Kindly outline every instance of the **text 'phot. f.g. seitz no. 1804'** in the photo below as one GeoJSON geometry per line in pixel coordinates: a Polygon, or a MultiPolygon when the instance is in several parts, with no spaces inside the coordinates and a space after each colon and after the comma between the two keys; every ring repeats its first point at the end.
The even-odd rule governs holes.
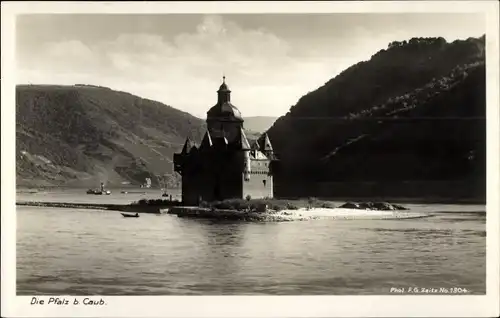
{"type": "Polygon", "coordinates": [[[251,144],[246,137],[243,125],[244,121],[239,110],[231,102],[231,92],[224,79],[217,92],[218,96],[217,104],[207,111],[207,130],[199,147],[187,137],[182,152],[174,155],[174,170],[182,175],[182,200],[184,204],[198,204],[200,200],[208,202],[233,198],[273,198],[273,167],[277,162],[272,145],[267,134],[262,135],[258,140],[251,144]]]}

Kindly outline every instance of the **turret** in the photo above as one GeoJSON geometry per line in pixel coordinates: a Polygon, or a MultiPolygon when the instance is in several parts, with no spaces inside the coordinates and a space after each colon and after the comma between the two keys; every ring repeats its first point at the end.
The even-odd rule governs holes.
{"type": "Polygon", "coordinates": [[[230,102],[230,94],[231,92],[225,82],[225,76],[223,76],[223,82],[219,88],[217,92],[218,94],[218,104],[220,105],[230,102]]]}
{"type": "Polygon", "coordinates": [[[184,171],[184,166],[188,160],[188,158],[193,151],[196,150],[196,146],[194,142],[189,139],[191,138],[187,137],[181,152],[179,153],[175,153],[174,156],[174,171],[177,172],[182,175],[183,169],[184,171]]]}
{"type": "Polygon", "coordinates": [[[200,150],[208,150],[212,148],[213,144],[211,136],[209,131],[206,131],[206,132],[203,138],[200,146],[200,150]]]}
{"type": "Polygon", "coordinates": [[[243,129],[240,129],[240,140],[241,150],[247,151],[251,150],[251,148],[247,138],[245,134],[243,129]]]}
{"type": "Polygon", "coordinates": [[[251,148],[243,129],[240,129],[240,145],[241,149],[244,153],[244,160],[243,165],[244,165],[243,169],[244,179],[245,181],[249,181],[250,179],[251,165],[250,152],[251,148]]]}
{"type": "Polygon", "coordinates": [[[272,145],[268,136],[267,133],[264,133],[260,138],[259,143],[259,147],[260,151],[270,158],[273,157],[274,153],[274,151],[272,145]]]}
{"type": "Polygon", "coordinates": [[[192,141],[191,141],[189,137],[187,137],[184,145],[182,149],[181,154],[188,155],[194,145],[192,141]]]}
{"type": "Polygon", "coordinates": [[[243,119],[240,112],[237,107],[231,104],[231,92],[227,85],[225,81],[225,75],[223,78],[223,82],[220,86],[217,92],[217,104],[208,110],[207,115],[207,122],[209,126],[209,130],[213,122],[220,122],[221,120],[225,122],[238,122],[242,123],[243,119]]]}

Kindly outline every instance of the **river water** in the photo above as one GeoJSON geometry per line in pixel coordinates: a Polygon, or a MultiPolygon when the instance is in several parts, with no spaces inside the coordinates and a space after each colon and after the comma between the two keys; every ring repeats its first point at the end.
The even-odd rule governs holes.
{"type": "MultiPolygon", "coordinates": [[[[360,295],[389,294],[391,288],[429,288],[454,287],[467,289],[470,294],[485,294],[486,235],[484,205],[408,205],[412,211],[433,213],[433,217],[407,220],[317,220],[274,223],[217,222],[206,220],[178,218],[172,215],[143,215],[139,218],[124,218],[117,212],[93,210],[17,206],[17,295],[94,295],[232,295],[266,294],[271,295],[360,295]]],[[[17,201],[39,200],[43,201],[117,203],[119,196],[83,196],[79,193],[51,194],[18,193],[17,201]]],[[[124,194],[121,198],[132,201],[149,194],[124,194]]]]}

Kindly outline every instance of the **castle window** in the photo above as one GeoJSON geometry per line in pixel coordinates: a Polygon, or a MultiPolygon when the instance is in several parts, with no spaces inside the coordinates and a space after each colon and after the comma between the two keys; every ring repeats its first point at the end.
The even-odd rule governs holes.
{"type": "Polygon", "coordinates": [[[263,183],[265,187],[266,185],[266,180],[263,180],[263,183]]]}

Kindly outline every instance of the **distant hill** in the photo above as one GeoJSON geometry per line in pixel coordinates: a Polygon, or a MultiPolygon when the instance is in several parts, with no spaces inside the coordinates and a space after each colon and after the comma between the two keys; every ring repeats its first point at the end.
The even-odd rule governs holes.
{"type": "Polygon", "coordinates": [[[153,185],[159,184],[155,175],[164,176],[170,186],[177,186],[180,178],[172,172],[172,161],[173,153],[181,149],[187,135],[199,142],[205,130],[204,121],[189,114],[158,102],[145,99],[123,92],[114,91],[108,88],[88,85],[64,86],[31,85],[16,87],[16,132],[17,186],[76,186],[95,187],[102,181],[111,187],[129,183],[136,186],[143,183],[146,177],[151,177],[153,185]]]}
{"type": "Polygon", "coordinates": [[[245,129],[253,132],[261,134],[268,130],[276,120],[277,118],[278,117],[262,116],[256,116],[252,117],[245,117],[244,120],[244,125],[245,129]]]}
{"type": "Polygon", "coordinates": [[[268,131],[274,147],[282,162],[279,176],[276,180],[277,192],[283,196],[297,195],[326,196],[412,196],[485,197],[486,124],[485,79],[485,36],[447,43],[443,38],[414,38],[408,41],[390,43],[388,48],[377,53],[368,61],[361,62],[347,69],[318,89],[302,97],[285,116],[280,117],[268,131]]]}

